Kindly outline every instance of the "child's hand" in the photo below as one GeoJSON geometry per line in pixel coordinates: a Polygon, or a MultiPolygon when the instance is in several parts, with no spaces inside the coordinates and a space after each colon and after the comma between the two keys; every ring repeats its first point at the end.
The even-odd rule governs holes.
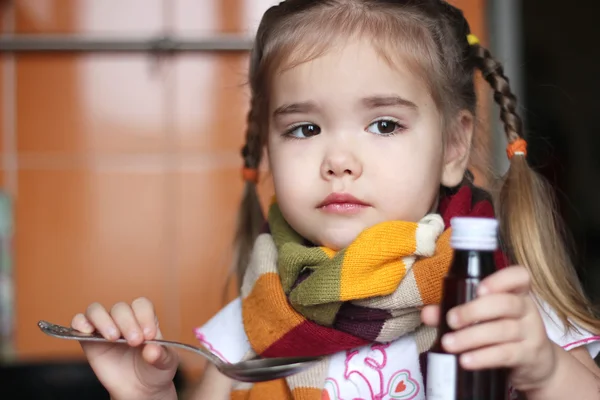
{"type": "Polygon", "coordinates": [[[99,331],[106,339],[116,339],[123,335],[128,341],[128,345],[122,344],[81,342],[85,354],[98,379],[109,392],[113,400],[138,400],[176,398],[173,381],[178,363],[177,354],[168,348],[151,344],[140,346],[144,339],[161,338],[153,306],[149,300],[141,298],[133,301],[131,305],[124,303],[116,303],[109,312],[98,303],[91,304],[85,314],[76,314],[72,321],[72,327],[83,332],[99,331]]]}
{"type": "MultiPolygon", "coordinates": [[[[453,353],[461,353],[460,362],[464,368],[473,370],[490,368],[505,367],[512,369],[510,378],[512,386],[517,390],[524,391],[538,388],[550,379],[554,371],[557,347],[548,339],[539,311],[530,294],[530,279],[529,274],[524,267],[510,267],[497,272],[482,281],[478,291],[478,298],[469,303],[456,307],[449,312],[447,317],[450,327],[458,331],[443,336],[442,344],[446,351],[453,353]]],[[[439,306],[427,306],[422,313],[422,319],[427,325],[436,326],[439,321],[439,306]]]]}

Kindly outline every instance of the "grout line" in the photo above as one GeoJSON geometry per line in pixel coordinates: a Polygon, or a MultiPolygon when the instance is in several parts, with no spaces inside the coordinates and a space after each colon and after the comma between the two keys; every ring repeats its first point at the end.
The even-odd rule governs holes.
{"type": "Polygon", "coordinates": [[[110,171],[135,172],[201,172],[228,169],[240,168],[241,161],[237,152],[230,151],[211,154],[185,155],[173,153],[110,155],[61,155],[26,153],[15,156],[4,154],[0,155],[0,164],[5,168],[14,162],[14,170],[44,170],[79,170],[88,170],[100,172],[110,171]]]}
{"type": "MultiPolygon", "coordinates": [[[[14,201],[18,194],[18,164],[16,138],[17,129],[16,108],[16,77],[15,58],[14,54],[4,54],[3,69],[3,106],[4,122],[2,127],[3,133],[2,141],[3,143],[3,148],[1,164],[4,170],[4,188],[14,201]]],[[[15,11],[14,0],[7,5],[5,16],[3,21],[4,29],[2,38],[13,37],[15,26],[15,11]]]]}

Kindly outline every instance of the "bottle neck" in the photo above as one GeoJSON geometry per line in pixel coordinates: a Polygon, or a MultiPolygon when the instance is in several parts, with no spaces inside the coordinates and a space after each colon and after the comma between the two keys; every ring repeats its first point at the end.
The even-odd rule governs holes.
{"type": "MultiPolygon", "coordinates": [[[[455,250],[453,260],[450,268],[444,279],[443,286],[443,294],[441,302],[441,309],[442,315],[446,315],[450,309],[475,299],[477,296],[477,289],[480,282],[488,276],[494,273],[496,269],[492,251],[455,250]]],[[[438,337],[438,351],[443,351],[439,342],[439,338],[444,334],[453,330],[448,326],[446,318],[442,318],[440,322],[438,337]]]]}
{"type": "Polygon", "coordinates": [[[448,274],[456,278],[478,278],[482,279],[494,273],[496,269],[493,253],[492,251],[455,250],[452,264],[448,274]]]}

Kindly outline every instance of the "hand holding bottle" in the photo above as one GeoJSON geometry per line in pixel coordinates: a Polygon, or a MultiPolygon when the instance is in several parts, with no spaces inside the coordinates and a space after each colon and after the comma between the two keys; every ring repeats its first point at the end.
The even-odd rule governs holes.
{"type": "MultiPolygon", "coordinates": [[[[460,354],[460,365],[466,370],[476,370],[496,368],[511,368],[510,379],[512,387],[520,391],[532,390],[543,386],[552,376],[555,370],[558,347],[549,340],[537,307],[531,295],[531,283],[529,273],[524,267],[514,266],[499,271],[485,278],[478,287],[476,299],[456,307],[447,313],[447,323],[455,332],[447,333],[442,339],[442,345],[448,353],[460,354]]],[[[439,324],[440,307],[430,306],[423,309],[422,318],[427,325],[435,326],[439,324]]]]}

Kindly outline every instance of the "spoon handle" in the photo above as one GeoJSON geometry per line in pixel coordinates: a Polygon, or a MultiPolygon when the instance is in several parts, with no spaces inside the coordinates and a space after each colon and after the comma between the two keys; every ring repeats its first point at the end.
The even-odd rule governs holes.
{"type": "MultiPolygon", "coordinates": [[[[127,343],[126,339],[121,337],[115,340],[109,340],[105,338],[98,332],[86,333],[71,328],[51,323],[43,320],[38,322],[38,327],[46,334],[50,336],[62,339],[81,341],[116,343],[127,343]]],[[[146,340],[142,343],[149,343],[180,348],[186,350],[202,355],[210,361],[218,366],[223,366],[224,362],[218,357],[205,348],[198,347],[183,343],[159,339],[155,339],[151,340],[146,340]]]]}

